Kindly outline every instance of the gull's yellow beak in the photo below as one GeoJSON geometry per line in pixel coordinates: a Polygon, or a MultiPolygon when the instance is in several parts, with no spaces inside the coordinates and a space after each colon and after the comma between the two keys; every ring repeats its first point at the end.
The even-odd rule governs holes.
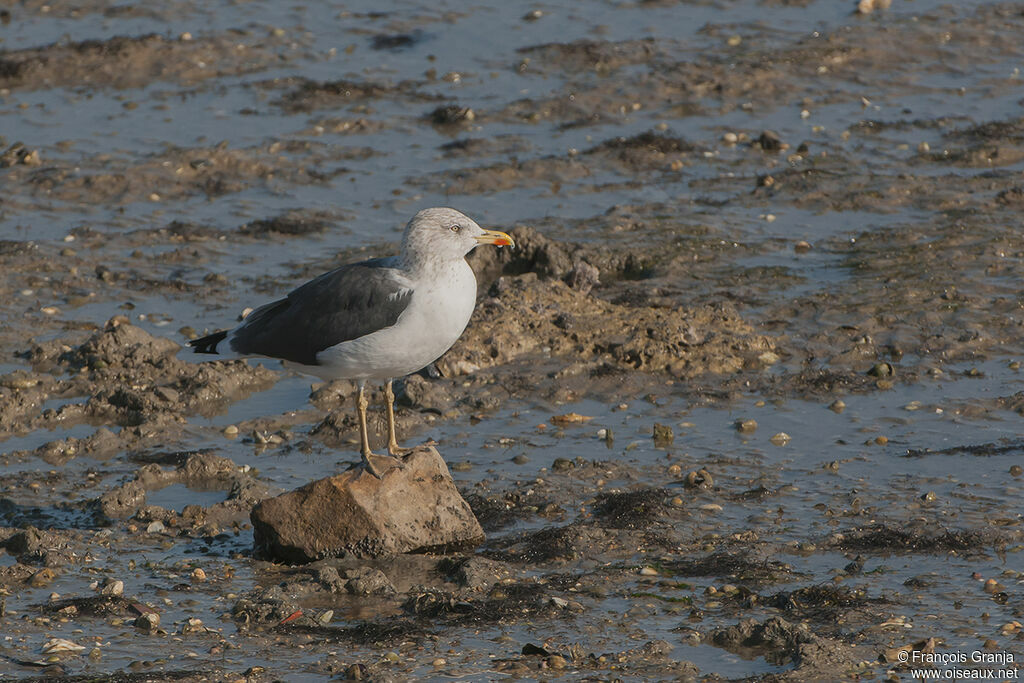
{"type": "Polygon", "coordinates": [[[515,246],[514,240],[506,233],[500,231],[490,230],[484,230],[484,234],[474,237],[478,242],[484,244],[490,244],[498,246],[515,246]]]}

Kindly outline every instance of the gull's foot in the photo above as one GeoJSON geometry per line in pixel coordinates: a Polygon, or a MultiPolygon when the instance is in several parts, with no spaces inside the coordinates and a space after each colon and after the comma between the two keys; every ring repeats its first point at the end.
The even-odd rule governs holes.
{"type": "Polygon", "coordinates": [[[413,449],[399,446],[397,443],[392,443],[388,445],[387,451],[390,455],[396,458],[401,458],[411,453],[413,449]]]}
{"type": "Polygon", "coordinates": [[[382,479],[385,474],[393,469],[404,469],[405,465],[400,459],[391,455],[379,455],[371,453],[363,455],[363,468],[378,479],[382,479]]]}

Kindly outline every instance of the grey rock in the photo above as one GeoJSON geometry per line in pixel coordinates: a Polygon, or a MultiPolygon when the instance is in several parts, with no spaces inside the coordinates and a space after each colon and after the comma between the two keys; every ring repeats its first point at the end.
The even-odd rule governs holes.
{"type": "Polygon", "coordinates": [[[404,469],[390,469],[380,480],[358,467],[339,475],[315,481],[293,491],[263,501],[254,507],[251,514],[256,550],[267,558],[294,563],[304,563],[324,558],[348,555],[358,557],[385,557],[407,552],[476,546],[484,540],[484,534],[469,506],[460,495],[440,454],[433,447],[419,447],[404,457],[404,469]]]}

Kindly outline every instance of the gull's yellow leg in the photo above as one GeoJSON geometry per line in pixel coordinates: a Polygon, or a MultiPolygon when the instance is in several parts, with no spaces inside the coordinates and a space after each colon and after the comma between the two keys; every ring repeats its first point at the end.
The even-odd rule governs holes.
{"type": "Polygon", "coordinates": [[[385,389],[385,397],[387,413],[388,433],[388,451],[390,455],[398,457],[407,454],[411,449],[399,447],[396,437],[394,410],[394,396],[392,384],[392,380],[388,379],[385,389]]]}

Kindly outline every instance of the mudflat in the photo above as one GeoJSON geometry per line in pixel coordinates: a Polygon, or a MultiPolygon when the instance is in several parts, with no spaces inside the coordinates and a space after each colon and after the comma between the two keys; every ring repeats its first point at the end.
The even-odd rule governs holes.
{"type": "MultiPolygon", "coordinates": [[[[459,6],[169,2],[156,7],[56,0],[0,9],[0,679],[62,681],[470,680],[901,680],[917,663],[1018,673],[1024,655],[1021,499],[1024,495],[1024,229],[1024,13],[1019,3],[765,1],[507,4],[483,0],[459,6]],[[432,441],[488,537],[479,548],[369,560],[343,556],[291,567],[256,553],[249,514],[259,500],[345,470],[359,459],[351,384],[317,384],[270,361],[201,361],[183,345],[340,263],[394,252],[405,220],[420,208],[447,204],[515,237],[518,249],[473,253],[480,299],[466,334],[433,368],[399,382],[398,430],[412,445],[432,441]]],[[[385,417],[371,414],[379,449],[385,417]]]]}

